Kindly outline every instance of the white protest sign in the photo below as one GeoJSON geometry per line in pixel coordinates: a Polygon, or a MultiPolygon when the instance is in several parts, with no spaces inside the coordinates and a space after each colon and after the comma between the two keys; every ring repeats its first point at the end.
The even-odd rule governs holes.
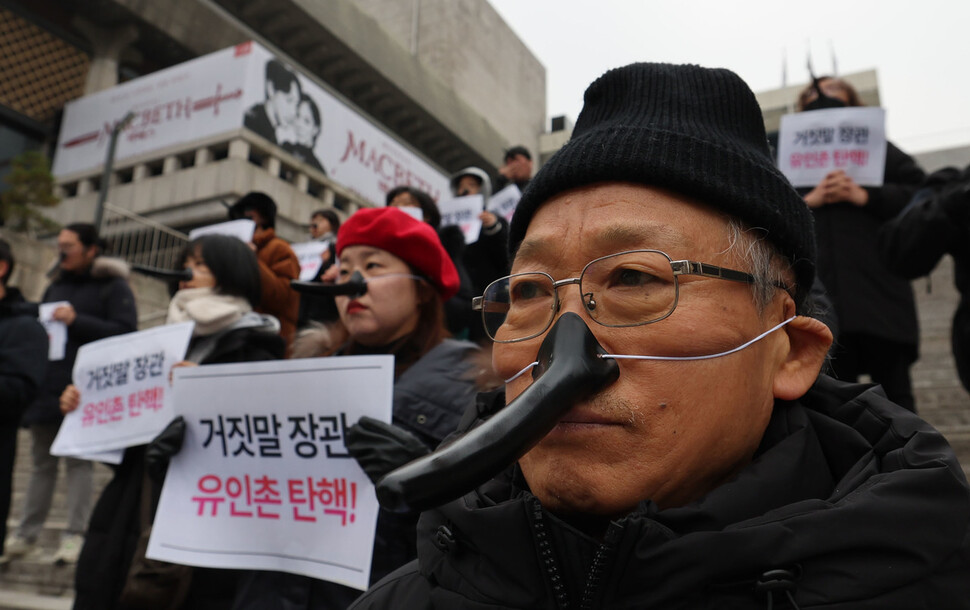
{"type": "Polygon", "coordinates": [[[489,200],[487,209],[510,222],[516,207],[521,197],[521,192],[516,184],[511,184],[492,196],[489,200]]]}
{"type": "Polygon", "coordinates": [[[479,216],[484,208],[484,202],[481,194],[459,197],[437,203],[441,216],[441,226],[458,226],[463,232],[466,244],[471,244],[478,240],[482,226],[479,216]]]}
{"type": "Polygon", "coordinates": [[[38,319],[47,331],[49,343],[49,352],[48,357],[49,361],[56,361],[63,360],[65,356],[67,337],[67,325],[63,322],[53,320],[53,313],[58,307],[71,305],[68,301],[56,301],[58,302],[41,303],[38,308],[38,319]]]}
{"type": "Polygon", "coordinates": [[[174,392],[177,412],[185,417],[187,430],[181,452],[171,459],[146,555],[151,558],[195,566],[285,571],[365,589],[368,583],[378,510],[374,487],[344,446],[345,429],[364,415],[390,422],[394,363],[393,356],[346,356],[195,367],[175,370],[174,392]]]}
{"type": "Polygon", "coordinates": [[[73,371],[73,383],[81,393],[80,405],[76,410],[66,415],[50,450],[51,455],[85,456],[150,442],[174,417],[169,379],[170,366],[184,358],[195,322],[184,322],[111,337],[87,344],[79,348],[73,371]]]}
{"type": "Polygon", "coordinates": [[[299,279],[303,281],[308,281],[313,280],[323,263],[323,254],[329,250],[330,240],[325,240],[290,244],[299,261],[300,265],[300,274],[299,279]]]}
{"type": "Polygon", "coordinates": [[[188,235],[189,242],[204,235],[216,234],[235,237],[246,243],[251,242],[255,231],[255,222],[249,218],[244,218],[192,229],[188,235]]]}
{"type": "Polygon", "coordinates": [[[115,465],[120,464],[123,460],[125,449],[119,449],[110,451],[94,453],[87,453],[73,457],[80,459],[105,463],[115,465]]]}
{"type": "Polygon", "coordinates": [[[820,183],[826,175],[835,170],[843,170],[860,186],[882,186],[886,155],[885,112],[882,108],[852,107],[818,110],[785,115],[781,119],[778,142],[778,165],[782,172],[795,187],[813,187],[820,183]]]}

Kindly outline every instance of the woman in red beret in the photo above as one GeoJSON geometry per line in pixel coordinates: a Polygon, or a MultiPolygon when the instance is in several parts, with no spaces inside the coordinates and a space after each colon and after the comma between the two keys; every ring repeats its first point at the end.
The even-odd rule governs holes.
{"type": "MultiPolygon", "coordinates": [[[[329,355],[390,354],[395,355],[392,425],[365,417],[346,432],[346,447],[374,482],[392,470],[433,450],[446,436],[455,430],[463,412],[474,404],[476,391],[489,387],[489,372],[474,343],[452,339],[445,326],[444,302],[458,292],[459,275],[433,228],[394,207],[359,210],[341,225],[337,238],[337,284],[357,283],[362,287],[357,294],[335,297],[341,324],[304,331],[294,345],[294,357],[329,355]]],[[[347,607],[361,592],[338,584],[280,572],[250,572],[238,593],[234,609],[330,609],[347,607]]],[[[380,509],[370,579],[371,584],[416,557],[415,527],[418,515],[398,515],[380,509]]]]}

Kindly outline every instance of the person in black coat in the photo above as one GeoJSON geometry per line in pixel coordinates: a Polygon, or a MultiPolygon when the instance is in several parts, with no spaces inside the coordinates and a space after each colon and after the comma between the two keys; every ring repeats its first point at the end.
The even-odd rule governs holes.
{"type": "Polygon", "coordinates": [[[896,217],[885,224],[882,230],[880,245],[883,257],[888,267],[903,277],[912,279],[929,274],[945,254],[951,254],[954,262],[954,280],[961,298],[954,314],[951,331],[951,343],[958,373],[963,387],[970,391],[970,165],[962,171],[952,166],[931,173],[907,207],[896,217]]]}
{"type": "MultiPolygon", "coordinates": [[[[798,190],[814,214],[818,253],[818,274],[833,302],[840,327],[840,336],[833,350],[832,366],[836,377],[853,382],[862,374],[869,374],[873,381],[882,384],[888,396],[895,402],[915,411],[909,368],[918,356],[918,324],[914,298],[909,281],[889,270],[878,250],[878,238],[880,227],[899,213],[908,202],[925,176],[913,159],[891,143],[887,143],[886,160],[883,185],[879,187],[861,187],[841,170],[833,171],[815,188],[798,190]]],[[[804,111],[827,108],[862,105],[854,89],[842,79],[820,77],[800,95],[798,109],[804,111]]]]}
{"type": "MultiPolygon", "coordinates": [[[[32,550],[50,509],[60,458],[50,455],[49,450],[62,420],[58,402],[62,391],[71,383],[72,371],[78,349],[86,343],[136,330],[137,316],[134,297],[127,281],[128,266],[122,261],[101,256],[102,244],[93,225],[78,223],[69,225],[59,232],[57,241],[60,258],[56,275],[41,299],[45,303],[68,301],[53,312],[53,319],[67,325],[67,339],[64,359],[50,362],[39,395],[23,415],[22,424],[30,428],[32,439],[32,468],[21,522],[7,550],[11,556],[21,556],[32,550]]],[[[87,460],[65,457],[67,484],[67,525],[54,558],[55,563],[73,563],[77,558],[91,510],[93,463],[87,460]]]]}
{"type": "MultiPolygon", "coordinates": [[[[361,295],[336,297],[342,331],[334,333],[332,326],[301,335],[294,351],[305,356],[387,354],[395,356],[392,425],[364,418],[346,431],[345,446],[373,482],[410,459],[428,453],[456,428],[464,410],[473,403],[480,368],[474,365],[478,347],[470,342],[452,339],[444,325],[444,303],[458,291],[460,277],[432,227],[393,207],[359,210],[341,226],[337,241],[339,268],[338,282],[347,282],[358,272],[365,280],[368,288],[361,295]],[[317,353],[305,353],[303,342],[315,344],[317,353]]],[[[294,574],[269,571],[251,571],[242,580],[233,610],[337,610],[346,608],[361,592],[343,585],[294,574]]],[[[396,514],[382,509],[378,517],[369,582],[376,581],[416,556],[415,526],[418,514],[396,514]]]]}
{"type": "Polygon", "coordinates": [[[48,344],[47,335],[42,325],[38,322],[36,305],[27,303],[17,288],[6,286],[16,262],[9,243],[0,238],[0,556],[3,556],[7,525],[12,492],[12,477],[16,454],[17,434],[21,415],[39,391],[47,366],[48,344]]]}
{"type": "Polygon", "coordinates": [[[572,138],[536,173],[509,223],[513,273],[477,301],[495,344],[491,360],[505,382],[504,395],[482,395],[464,428],[432,454],[387,475],[376,487],[384,508],[424,509],[418,524],[418,559],[374,584],[351,609],[474,610],[597,608],[650,610],[811,608],[848,609],[970,608],[970,487],[953,450],[933,427],[886,397],[879,386],[845,383],[819,373],[833,336],[827,326],[809,315],[816,257],[812,213],[776,166],[768,149],[761,110],[751,89],[730,70],[655,63],[638,63],[610,70],[588,87],[572,138]]]}
{"type": "MultiPolygon", "coordinates": [[[[193,320],[196,324],[185,360],[175,366],[200,365],[282,359],[285,344],[278,333],[279,325],[275,319],[252,311],[260,296],[259,273],[255,255],[243,242],[230,236],[208,235],[196,239],[187,246],[181,258],[183,268],[192,270],[192,279],[181,282],[170,306],[167,323],[193,320]]],[[[119,599],[141,531],[140,508],[144,486],[146,445],[127,448],[123,460],[95,506],[75,575],[75,610],[108,610],[121,607],[119,599]]],[[[187,598],[178,608],[216,609],[228,607],[236,588],[237,571],[194,568],[187,598]]],[[[80,396],[72,385],[61,398],[62,409],[67,412],[77,407],[80,396]]],[[[162,480],[151,480],[153,507],[157,502],[162,480]]]]}

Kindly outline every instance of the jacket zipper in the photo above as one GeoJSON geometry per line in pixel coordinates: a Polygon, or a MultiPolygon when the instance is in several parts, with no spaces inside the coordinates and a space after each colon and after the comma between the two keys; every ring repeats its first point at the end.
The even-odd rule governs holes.
{"type": "Polygon", "coordinates": [[[579,608],[583,610],[591,610],[595,608],[594,604],[601,595],[603,582],[610,562],[615,555],[617,544],[623,530],[623,525],[612,522],[607,529],[603,541],[596,550],[586,582],[582,599],[579,608]]]}
{"type": "Polygon", "coordinates": [[[568,610],[570,606],[562,572],[552,547],[544,520],[543,510],[538,499],[534,497],[532,502],[533,522],[538,551],[552,589],[556,606],[561,610],[568,610]]]}

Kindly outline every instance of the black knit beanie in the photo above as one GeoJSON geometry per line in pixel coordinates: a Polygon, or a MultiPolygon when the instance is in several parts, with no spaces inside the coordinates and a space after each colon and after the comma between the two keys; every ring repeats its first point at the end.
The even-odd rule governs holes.
{"type": "Polygon", "coordinates": [[[776,167],[769,150],[760,107],[748,86],[732,71],[688,65],[638,63],[609,71],[589,86],[571,139],[545,164],[526,187],[510,225],[510,250],[514,256],[538,207],[556,194],[581,186],[608,181],[626,181],[666,188],[703,202],[738,219],[750,227],[764,229],[766,237],[794,267],[797,284],[796,304],[801,311],[815,275],[815,240],[812,216],[806,204],[776,167]]]}

